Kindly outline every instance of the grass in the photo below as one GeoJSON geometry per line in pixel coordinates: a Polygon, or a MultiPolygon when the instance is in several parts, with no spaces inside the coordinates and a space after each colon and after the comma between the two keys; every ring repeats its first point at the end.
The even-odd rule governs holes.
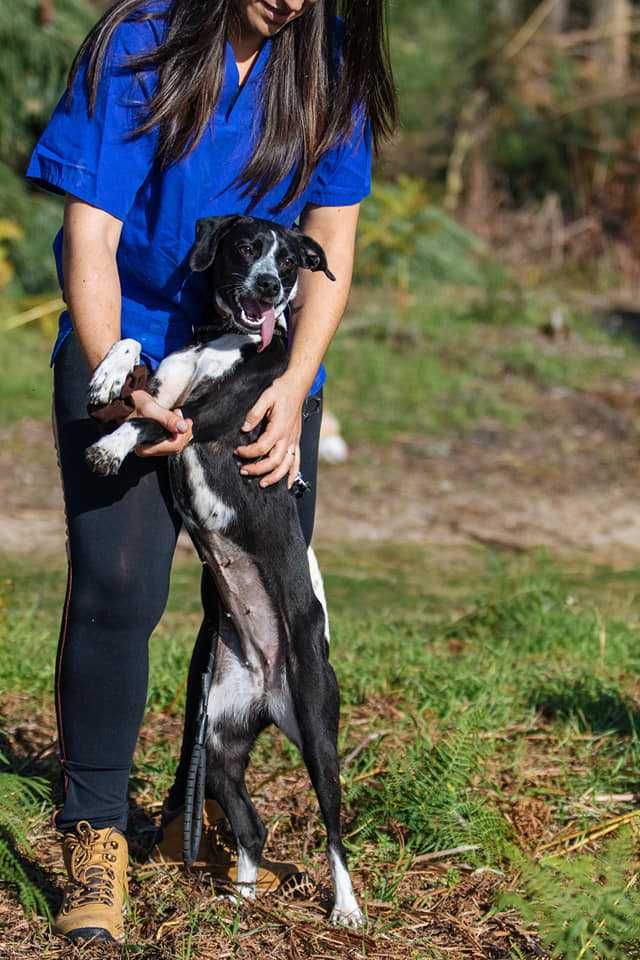
{"type": "MultiPolygon", "coordinates": [[[[398,436],[466,432],[489,420],[516,427],[532,416],[546,390],[559,386],[585,391],[608,382],[633,379],[640,365],[640,347],[626,338],[611,340],[594,318],[572,313],[570,317],[571,338],[551,341],[538,330],[548,318],[548,309],[542,296],[530,295],[517,309],[518,322],[490,323],[486,321],[481,290],[452,295],[450,290],[417,283],[408,308],[400,306],[397,295],[381,289],[375,298],[356,287],[352,308],[335,340],[328,357],[329,380],[325,394],[341,420],[348,441],[387,444],[398,436]]],[[[27,327],[5,333],[0,397],[6,422],[23,417],[49,418],[51,377],[48,367],[50,343],[38,330],[27,327]]]]}
{"type": "Polygon", "coordinates": [[[51,375],[49,369],[50,344],[37,329],[19,328],[11,331],[3,331],[3,342],[0,383],[0,404],[5,424],[24,418],[32,418],[45,419],[49,418],[51,399],[51,375]]]}
{"type": "Polygon", "coordinates": [[[385,444],[400,436],[471,431],[488,420],[515,427],[534,416],[546,391],[555,386],[585,391],[609,382],[630,380],[637,374],[640,355],[637,344],[623,338],[613,341],[602,329],[595,318],[573,313],[569,319],[571,333],[568,339],[551,340],[539,331],[548,320],[549,308],[542,296],[533,295],[515,310],[517,321],[507,313],[509,323],[489,323],[485,317],[481,293],[453,296],[450,291],[417,286],[409,307],[401,311],[397,299],[381,289],[377,298],[356,290],[352,308],[333,344],[328,359],[329,378],[326,393],[350,440],[385,444]]]}
{"type": "MultiPolygon", "coordinates": [[[[344,771],[346,834],[354,869],[374,923],[373,938],[386,937],[394,956],[426,957],[435,945],[457,943],[438,921],[440,899],[463,891],[483,866],[498,871],[490,899],[497,905],[501,890],[513,890],[520,871],[532,893],[523,909],[530,924],[535,919],[538,873],[529,851],[570,825],[579,834],[621,809],[615,799],[596,803],[595,797],[637,791],[640,654],[636,640],[640,605],[640,568],[618,571],[582,565],[562,570],[545,554],[506,558],[480,548],[467,551],[380,544],[373,551],[353,544],[322,551],[333,621],[333,658],[343,692],[342,754],[357,753],[344,771]],[[443,866],[417,868],[423,854],[462,845],[470,851],[443,866]],[[424,904],[436,917],[428,938],[415,933],[424,904]],[[522,825],[519,811],[533,802],[538,813],[522,825]]],[[[1,721],[15,745],[15,727],[24,729],[27,717],[41,716],[41,725],[53,736],[50,697],[59,605],[64,589],[64,569],[13,560],[6,571],[2,599],[0,689],[9,691],[10,714],[1,721]]],[[[135,835],[142,811],[154,811],[170,781],[177,753],[187,664],[198,618],[198,563],[181,557],[175,565],[169,608],[151,643],[151,675],[147,718],[136,756],[132,788],[135,835]]],[[[269,733],[257,743],[251,780],[275,841],[275,853],[299,858],[317,873],[322,836],[309,787],[295,751],[269,733]]],[[[170,915],[181,920],[172,946],[202,957],[203,928],[222,942],[241,944],[262,921],[260,914],[222,912],[200,881],[184,907],[175,897],[188,881],[165,877],[160,901],[152,903],[145,891],[144,866],[133,871],[142,900],[135,928],[144,939],[170,915]]],[[[527,942],[517,922],[509,934],[514,950],[527,942]]],[[[495,914],[494,935],[514,910],[507,905],[495,914]]],[[[45,934],[40,955],[47,956],[45,934]]]]}
{"type": "MultiPolygon", "coordinates": [[[[342,688],[341,754],[346,842],[372,928],[365,937],[329,932],[325,923],[327,874],[315,801],[296,751],[271,731],[259,739],[249,776],[251,791],[270,831],[269,854],[303,863],[318,885],[319,896],[305,905],[268,899],[244,910],[219,904],[206,877],[150,873],[142,858],[178,755],[189,653],[199,622],[198,562],[182,554],[176,559],[168,609],[152,640],[148,705],[131,780],[132,901],[130,957],[158,958],[360,956],[403,958],[532,957],[557,946],[565,960],[634,955],[635,943],[625,943],[625,921],[635,910],[636,831],[633,797],[638,791],[640,700],[639,668],[640,568],[615,569],[581,560],[559,562],[544,554],[496,553],[479,546],[431,547],[398,543],[346,543],[320,546],[332,614],[333,660],[342,688]],[[569,924],[572,898],[594,923],[569,924]],[[596,831],[611,821],[612,840],[596,831]]],[[[538,332],[548,310],[540,298],[524,299],[516,324],[490,321],[477,296],[421,298],[403,312],[388,292],[364,302],[357,290],[350,315],[331,352],[328,395],[350,441],[365,443],[360,452],[396,439],[471,431],[489,421],[526,426],[553,386],[587,391],[637,375],[638,347],[624,340],[611,341],[590,318],[572,316],[569,340],[549,340],[538,332]]],[[[0,585],[0,720],[9,769],[48,778],[54,799],[59,796],[51,688],[64,574],[62,559],[45,560],[6,557],[0,585]]],[[[49,409],[48,343],[29,329],[6,334],[7,375],[0,387],[7,420],[45,419],[49,409]]],[[[22,860],[55,909],[60,870],[46,802],[25,824],[35,852],[22,860]]],[[[9,897],[0,909],[0,955],[58,956],[42,919],[13,923],[16,902],[9,897]]]]}

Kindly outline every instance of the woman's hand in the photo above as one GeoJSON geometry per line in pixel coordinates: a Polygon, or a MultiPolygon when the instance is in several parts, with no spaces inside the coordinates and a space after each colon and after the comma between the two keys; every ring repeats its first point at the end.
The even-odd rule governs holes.
{"type": "Polygon", "coordinates": [[[243,476],[261,476],[260,486],[265,488],[274,484],[286,476],[289,488],[293,483],[300,469],[300,453],[299,444],[302,421],[302,407],[307,393],[296,380],[284,374],[263,393],[247,415],[242,431],[249,432],[259,425],[266,415],[269,425],[255,443],[238,447],[235,453],[245,459],[264,458],[252,464],[244,465],[240,471],[243,476]]]}
{"type": "Polygon", "coordinates": [[[161,406],[145,390],[135,390],[130,394],[135,406],[130,416],[149,419],[159,423],[171,434],[170,438],[162,440],[156,443],[139,445],[135,450],[136,454],[141,457],[168,456],[182,452],[192,439],[192,420],[184,419],[179,409],[171,411],[161,406]]]}

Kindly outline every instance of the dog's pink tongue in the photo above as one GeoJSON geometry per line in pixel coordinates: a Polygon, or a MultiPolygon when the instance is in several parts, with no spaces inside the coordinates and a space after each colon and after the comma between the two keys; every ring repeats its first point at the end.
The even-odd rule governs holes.
{"type": "Polygon", "coordinates": [[[261,335],[261,344],[259,348],[259,352],[265,350],[269,345],[273,336],[276,322],[275,309],[272,307],[267,310],[263,315],[263,322],[260,329],[261,335]]]}

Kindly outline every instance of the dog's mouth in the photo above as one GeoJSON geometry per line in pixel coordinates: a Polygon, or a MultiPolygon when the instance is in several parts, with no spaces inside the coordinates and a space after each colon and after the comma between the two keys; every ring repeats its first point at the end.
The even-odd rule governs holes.
{"type": "Polygon", "coordinates": [[[252,333],[260,333],[261,343],[257,350],[261,351],[267,348],[271,342],[273,337],[276,323],[276,305],[262,301],[251,295],[244,294],[234,294],[234,320],[242,327],[252,333]]]}

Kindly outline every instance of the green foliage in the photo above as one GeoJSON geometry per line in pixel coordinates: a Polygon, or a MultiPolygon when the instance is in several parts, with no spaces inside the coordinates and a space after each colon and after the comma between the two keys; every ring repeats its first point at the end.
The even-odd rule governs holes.
{"type": "Polygon", "coordinates": [[[521,859],[519,866],[522,893],[503,898],[503,904],[516,907],[527,921],[537,924],[541,938],[551,952],[552,957],[564,960],[629,960],[632,948],[640,946],[640,891],[637,885],[637,874],[630,876],[630,866],[637,858],[634,838],[631,832],[624,831],[599,853],[565,859],[553,858],[538,864],[521,859]]]}
{"type": "Polygon", "coordinates": [[[62,204],[59,199],[43,194],[35,195],[29,188],[22,175],[0,160],[0,211],[19,227],[19,235],[7,239],[6,246],[15,275],[13,286],[20,292],[31,294],[47,293],[55,289],[57,284],[55,264],[51,248],[53,239],[62,223],[62,204]]]}
{"type": "Polygon", "coordinates": [[[497,862],[504,855],[509,829],[501,813],[474,791],[473,782],[491,750],[490,743],[479,736],[489,722],[483,710],[476,707],[461,713],[455,728],[433,746],[421,735],[403,755],[393,759],[389,770],[378,789],[371,791],[362,804],[366,814],[365,835],[377,835],[391,821],[402,828],[408,849],[416,853],[455,848],[466,844],[476,849],[464,853],[464,858],[477,862],[497,862]]]}
{"type": "MultiPolygon", "coordinates": [[[[450,637],[472,639],[494,649],[509,648],[516,650],[520,655],[552,649],[567,651],[598,649],[599,623],[594,613],[575,603],[575,598],[567,592],[567,587],[551,568],[547,573],[543,570],[537,582],[504,597],[479,602],[473,611],[453,624],[447,632],[450,637]]],[[[632,643],[633,633],[625,624],[613,621],[608,626],[608,644],[619,648],[632,643]]]]}
{"type": "Polygon", "coordinates": [[[3,52],[0,62],[0,95],[3,105],[0,115],[0,161],[20,167],[29,154],[35,139],[46,122],[56,102],[64,89],[68,68],[79,44],[95,20],[95,12],[86,0],[56,0],[54,20],[50,25],[42,25],[39,20],[40,0],[20,0],[20,3],[4,3],[0,5],[0,48],[3,52]]]}
{"type": "Polygon", "coordinates": [[[451,116],[456,114],[472,90],[480,68],[491,49],[498,45],[504,32],[500,29],[497,0],[421,0],[420,4],[412,0],[394,0],[391,17],[393,59],[401,102],[403,126],[410,131],[428,135],[428,147],[423,158],[426,169],[434,172],[446,163],[452,131],[451,116]]]}
{"type": "Polygon", "coordinates": [[[430,203],[425,182],[418,178],[402,175],[395,181],[375,181],[371,196],[363,207],[359,230],[357,264],[358,280],[377,283],[393,283],[399,290],[414,284],[417,275],[422,283],[444,282],[478,285],[483,282],[483,272],[480,258],[482,247],[478,239],[458,225],[440,209],[430,203]]]}
{"type": "Polygon", "coordinates": [[[31,294],[50,291],[56,287],[55,268],[51,251],[51,242],[61,223],[61,204],[53,198],[31,191],[24,180],[24,169],[33,146],[65,88],[68,69],[79,44],[94,22],[96,14],[88,0],[56,0],[54,18],[52,24],[42,25],[39,20],[40,0],[21,0],[0,5],[0,106],[0,211],[19,226],[22,236],[8,242],[9,255],[15,274],[14,286],[17,290],[31,294]]]}
{"type": "MultiPolygon", "coordinates": [[[[30,819],[38,813],[43,802],[49,800],[48,786],[45,781],[32,778],[21,777],[11,773],[0,773],[0,884],[14,890],[27,914],[37,913],[49,917],[50,913],[47,901],[41,892],[30,880],[21,861],[20,852],[29,855],[32,851],[27,835],[26,825],[30,819]]],[[[4,760],[0,754],[0,761],[4,760]]]]}
{"type": "Polygon", "coordinates": [[[530,704],[546,718],[573,722],[580,731],[597,734],[613,731],[637,738],[639,721],[637,707],[621,690],[616,682],[598,675],[592,671],[575,674],[563,673],[543,679],[535,684],[531,691],[530,704]]]}
{"type": "MultiPolygon", "coordinates": [[[[2,375],[0,379],[0,402],[6,423],[29,417],[46,420],[50,415],[51,405],[51,378],[49,370],[49,358],[51,345],[37,329],[17,329],[2,332],[3,342],[2,375]]],[[[0,309],[0,318],[16,308],[7,303],[4,309],[0,309]]],[[[11,440],[6,436],[4,441],[6,449],[11,440]]]]}

